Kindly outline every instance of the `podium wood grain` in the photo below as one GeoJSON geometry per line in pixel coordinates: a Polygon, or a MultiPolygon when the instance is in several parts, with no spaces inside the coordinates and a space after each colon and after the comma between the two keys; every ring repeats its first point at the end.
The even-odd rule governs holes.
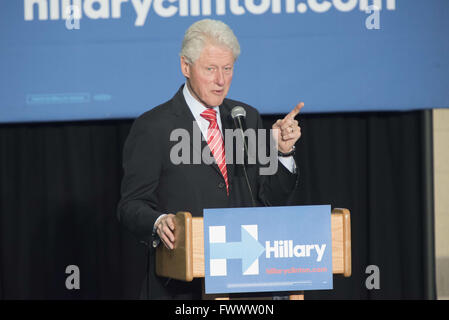
{"type": "Polygon", "coordinates": [[[179,212],[176,214],[175,227],[175,241],[173,250],[169,250],[161,243],[156,250],[156,274],[165,277],[185,281],[192,281],[194,277],[192,270],[193,259],[192,258],[192,218],[190,212],[179,212]]]}

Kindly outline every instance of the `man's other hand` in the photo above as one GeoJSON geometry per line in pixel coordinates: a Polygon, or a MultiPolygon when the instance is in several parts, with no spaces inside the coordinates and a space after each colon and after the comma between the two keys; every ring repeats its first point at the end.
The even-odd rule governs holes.
{"type": "Polygon", "coordinates": [[[300,112],[305,103],[301,102],[297,104],[295,108],[282,119],[277,120],[273,125],[272,128],[275,132],[274,137],[278,144],[278,150],[284,153],[289,153],[292,149],[295,144],[301,136],[301,129],[298,124],[298,121],[294,119],[300,112]]]}
{"type": "Polygon", "coordinates": [[[173,214],[168,214],[164,216],[158,221],[157,220],[156,229],[157,233],[167,249],[174,249],[175,235],[174,236],[175,224],[175,215],[173,214]]]}

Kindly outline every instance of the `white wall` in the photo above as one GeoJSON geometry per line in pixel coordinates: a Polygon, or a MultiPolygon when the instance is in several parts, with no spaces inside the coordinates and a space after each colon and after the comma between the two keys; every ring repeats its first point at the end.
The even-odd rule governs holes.
{"type": "Polygon", "coordinates": [[[434,181],[435,203],[435,245],[436,265],[437,299],[449,299],[449,109],[433,109],[433,120],[434,126],[433,130],[434,140],[434,181]]]}

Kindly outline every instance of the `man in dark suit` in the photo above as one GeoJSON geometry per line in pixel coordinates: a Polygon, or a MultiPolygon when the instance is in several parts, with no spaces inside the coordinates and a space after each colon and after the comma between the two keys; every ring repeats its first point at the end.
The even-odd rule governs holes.
{"type": "Polygon", "coordinates": [[[241,106],[246,112],[246,128],[255,130],[263,128],[259,113],[251,106],[226,98],[232,79],[234,63],[240,52],[238,41],[227,25],[219,21],[203,20],[194,24],[188,29],[184,38],[181,54],[181,69],[186,79],[186,84],[182,86],[171,100],[143,114],[135,120],[125,144],[123,158],[124,175],[122,183],[122,197],[118,206],[118,218],[140,241],[148,246],[148,270],[141,294],[141,298],[160,299],[201,299],[201,284],[198,280],[188,283],[160,277],[155,274],[154,248],[162,244],[172,250],[175,243],[174,231],[175,225],[174,214],[179,211],[188,211],[194,216],[202,216],[203,208],[217,208],[277,205],[284,205],[297,183],[296,165],[293,159],[294,145],[302,133],[295,118],[304,104],[299,104],[283,119],[278,120],[272,127],[277,130],[273,137],[277,143],[280,165],[273,175],[260,175],[261,163],[246,165],[246,177],[241,165],[225,157],[225,147],[224,130],[234,128],[231,110],[236,106],[241,106]],[[192,161],[173,161],[173,149],[178,142],[173,137],[172,133],[181,129],[188,133],[191,153],[203,154],[204,149],[215,161],[211,164],[192,161]],[[200,143],[193,142],[195,129],[201,131],[203,138],[200,143]]]}

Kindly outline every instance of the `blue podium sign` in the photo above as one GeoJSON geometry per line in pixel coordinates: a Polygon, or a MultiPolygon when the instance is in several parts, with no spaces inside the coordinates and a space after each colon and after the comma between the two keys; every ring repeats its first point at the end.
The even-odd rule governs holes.
{"type": "Polygon", "coordinates": [[[205,290],[207,294],[220,293],[294,291],[332,289],[332,248],[331,225],[331,209],[330,205],[312,206],[266,207],[244,208],[204,209],[205,276],[205,290]]]}

